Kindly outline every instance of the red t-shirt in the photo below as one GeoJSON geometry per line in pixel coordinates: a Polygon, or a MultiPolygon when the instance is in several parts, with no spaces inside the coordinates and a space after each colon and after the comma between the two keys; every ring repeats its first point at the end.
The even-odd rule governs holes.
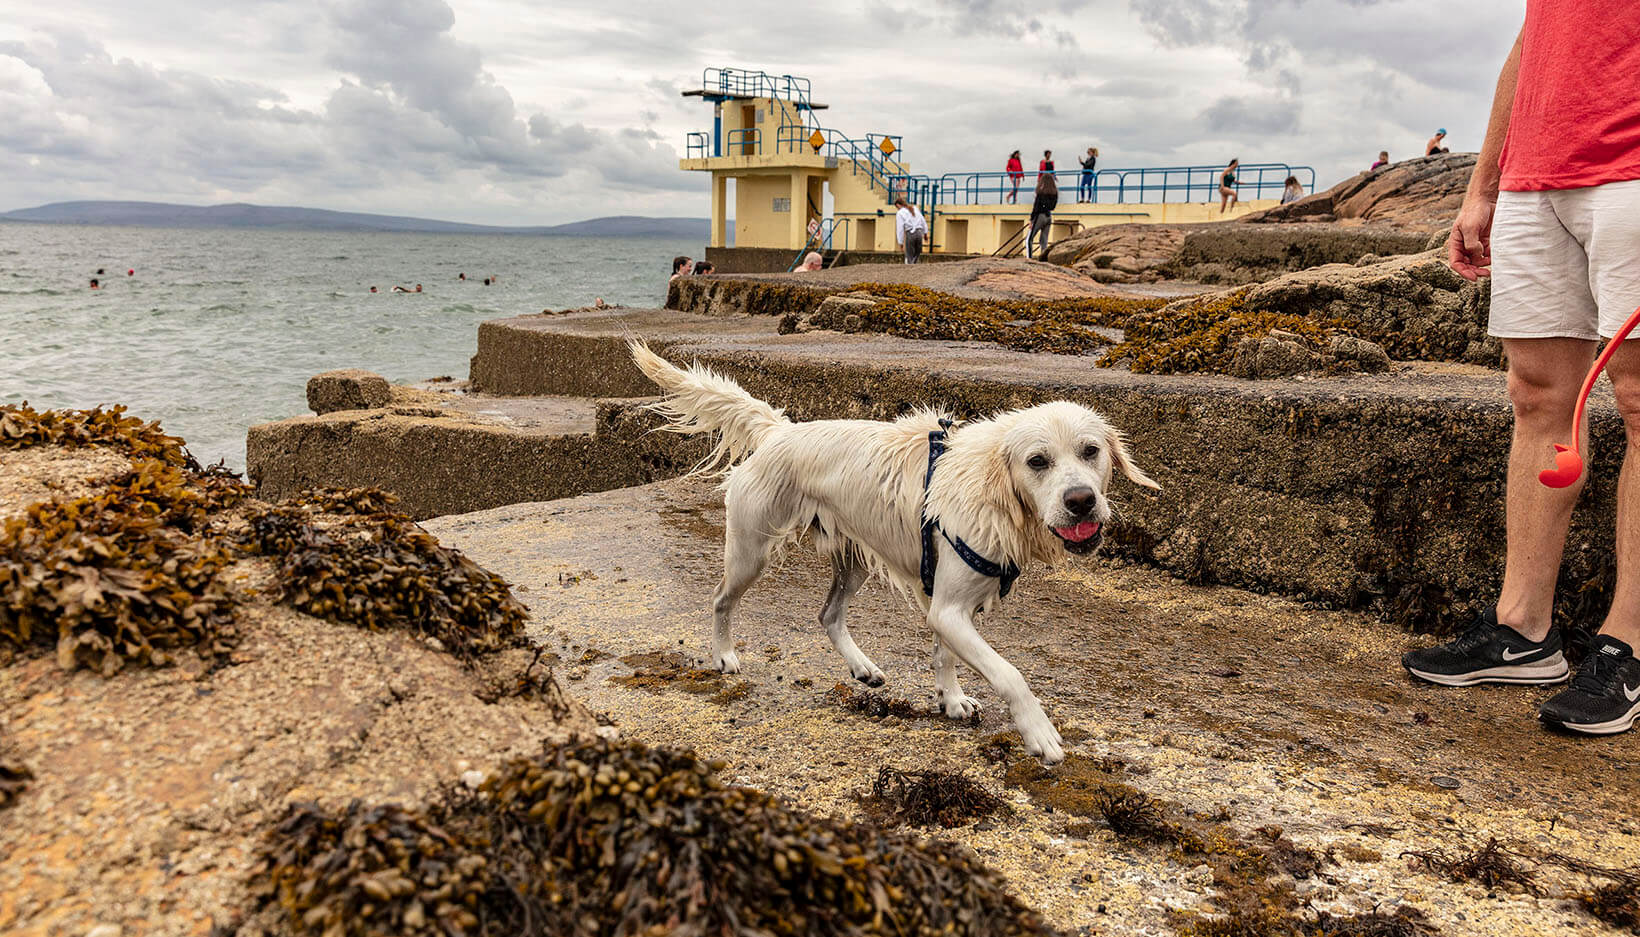
{"type": "Polygon", "coordinates": [[[1521,191],[1579,188],[1611,182],[1640,179],[1640,4],[1631,0],[1528,0],[1517,84],[1508,133],[1500,159],[1502,190],[1521,191]]]}

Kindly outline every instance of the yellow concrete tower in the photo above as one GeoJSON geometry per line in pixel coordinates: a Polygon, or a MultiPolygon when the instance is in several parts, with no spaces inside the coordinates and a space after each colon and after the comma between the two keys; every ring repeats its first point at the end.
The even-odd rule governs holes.
{"type": "MultiPolygon", "coordinates": [[[[852,137],[823,125],[807,78],[733,68],[707,68],[700,88],[683,92],[713,105],[712,130],[689,133],[680,169],[712,173],[711,238],[707,254],[724,272],[790,269],[805,250],[820,249],[839,262],[882,261],[896,256],[894,199],[903,196],[920,207],[930,227],[930,259],[987,254],[1021,254],[1039,172],[1033,159],[1017,174],[1002,169],[929,175],[912,173],[900,135],[873,133],[852,137]],[[734,247],[728,247],[728,189],[734,183],[734,247]]],[[[1104,224],[1219,221],[1275,205],[1287,178],[1296,176],[1307,192],[1313,189],[1313,169],[1281,163],[1241,164],[1234,172],[1240,203],[1221,214],[1217,189],[1226,165],[1083,170],[1067,158],[1073,168],[1053,170],[1061,194],[1049,238],[1056,241],[1084,227],[1104,224]]]]}

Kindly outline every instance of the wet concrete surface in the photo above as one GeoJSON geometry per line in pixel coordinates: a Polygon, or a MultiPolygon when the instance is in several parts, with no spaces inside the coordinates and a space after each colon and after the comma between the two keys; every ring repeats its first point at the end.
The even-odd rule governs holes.
{"type": "MultiPolygon", "coordinates": [[[[1563,897],[1577,883],[1546,873],[1545,898],[1454,885],[1408,866],[1403,850],[1474,846],[1494,835],[1530,853],[1562,852],[1609,866],[1640,864],[1640,821],[1634,817],[1640,737],[1589,739],[1552,734],[1535,723],[1535,707],[1553,690],[1526,688],[1443,689],[1413,684],[1398,666],[1399,653],[1418,640],[1360,615],[1308,609],[1293,601],[1224,588],[1191,587],[1151,567],[1111,565],[1095,559],[1030,571],[980,630],[1030,683],[1078,755],[1126,760],[1122,781],[1190,811],[1226,811],[1236,831],[1277,824],[1301,845],[1338,852],[1322,878],[1298,883],[1299,898],[1334,912],[1414,905],[1447,934],[1611,933],[1563,897]]],[[[825,692],[850,677],[816,621],[830,571],[802,544],[748,593],[736,627],[747,694],[724,704],[694,693],[611,683],[633,671],[619,657],[657,650],[681,651],[706,664],[710,594],[721,568],[722,496],[706,481],[686,479],[544,503],[520,504],[426,522],[432,532],[514,583],[574,693],[639,740],[688,746],[729,763],[727,774],[820,812],[854,814],[879,765],[960,770],[999,790],[1002,772],[978,754],[983,739],[1012,729],[1000,702],[975,674],[964,671],[964,688],[987,706],[980,727],[937,719],[870,720],[827,703],[825,692]]],[[[1066,818],[1010,790],[1015,815],[937,834],[965,842],[1008,875],[1021,896],[1064,926],[1114,934],[1170,934],[1170,909],[1206,909],[1212,876],[1164,851],[1116,838],[1100,825],[1091,833],[1067,833],[1066,818]]],[[[890,677],[886,691],[926,707],[931,699],[930,639],[917,614],[888,587],[873,582],[849,612],[854,638],[890,677]]]]}
{"type": "Polygon", "coordinates": [[[593,433],[596,423],[597,401],[588,398],[557,396],[525,397],[501,396],[479,393],[448,394],[442,401],[448,408],[531,434],[560,435],[575,433],[593,433]]]}

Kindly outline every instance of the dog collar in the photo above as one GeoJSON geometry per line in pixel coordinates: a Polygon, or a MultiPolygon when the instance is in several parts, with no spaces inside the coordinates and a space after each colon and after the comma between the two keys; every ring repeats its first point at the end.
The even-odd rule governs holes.
{"type": "Polygon", "coordinates": [[[929,459],[925,477],[923,519],[921,530],[920,574],[924,593],[932,598],[938,554],[934,538],[936,531],[948,542],[959,557],[973,571],[983,576],[999,579],[1000,591],[999,597],[1006,597],[1022,570],[1011,560],[1005,565],[993,562],[984,557],[958,537],[952,537],[927,515],[927,492],[938,458],[946,452],[947,431],[953,426],[953,421],[943,418],[939,421],[940,429],[929,433],[929,459]]]}

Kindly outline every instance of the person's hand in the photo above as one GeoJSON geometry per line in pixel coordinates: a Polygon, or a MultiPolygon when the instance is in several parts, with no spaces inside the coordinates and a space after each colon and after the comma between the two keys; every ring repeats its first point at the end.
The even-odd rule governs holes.
{"type": "Polygon", "coordinates": [[[1453,225],[1448,243],[1449,265],[1456,273],[1471,281],[1491,274],[1490,238],[1495,208],[1495,200],[1476,197],[1466,199],[1453,225]]]}

